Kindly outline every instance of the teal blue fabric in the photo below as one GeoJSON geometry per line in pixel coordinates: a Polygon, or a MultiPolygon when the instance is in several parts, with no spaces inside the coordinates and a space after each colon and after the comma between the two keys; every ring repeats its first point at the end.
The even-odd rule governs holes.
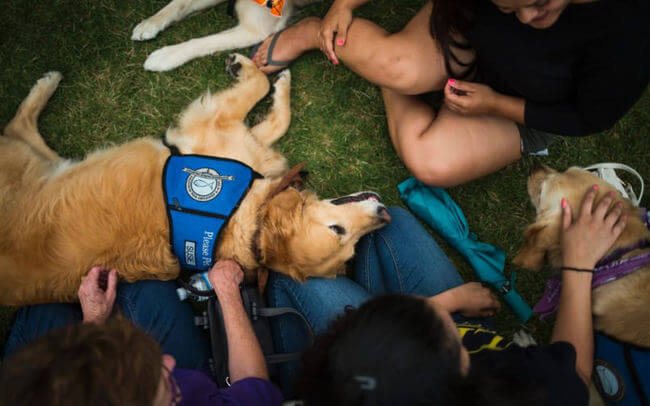
{"type": "Polygon", "coordinates": [[[424,221],[458,251],[469,262],[476,273],[479,280],[489,283],[502,294],[503,298],[511,307],[521,322],[525,322],[532,316],[532,309],[521,297],[514,288],[516,275],[513,271],[510,281],[503,272],[505,264],[505,254],[501,249],[492,245],[478,241],[477,236],[469,231],[467,221],[461,209],[451,198],[444,189],[430,187],[411,177],[398,185],[401,198],[414,214],[424,221]]]}

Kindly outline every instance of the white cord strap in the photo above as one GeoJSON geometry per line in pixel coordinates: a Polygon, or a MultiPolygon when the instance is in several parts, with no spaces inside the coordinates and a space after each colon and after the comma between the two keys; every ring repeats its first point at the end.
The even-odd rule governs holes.
{"type": "Polygon", "coordinates": [[[599,163],[583,168],[585,170],[595,172],[600,178],[614,186],[624,197],[629,199],[635,206],[639,206],[644,194],[644,181],[640,174],[634,169],[629,166],[619,163],[599,163]],[[616,175],[616,170],[622,170],[632,174],[638,178],[641,187],[639,194],[636,194],[631,184],[625,182],[616,175]]]}

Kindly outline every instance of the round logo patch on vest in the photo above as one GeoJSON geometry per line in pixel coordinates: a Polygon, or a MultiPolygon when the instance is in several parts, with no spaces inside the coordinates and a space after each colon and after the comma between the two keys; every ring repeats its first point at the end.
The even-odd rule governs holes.
{"type": "Polygon", "coordinates": [[[211,200],[218,196],[221,191],[224,180],[234,180],[234,176],[222,176],[215,170],[211,168],[201,168],[194,170],[187,168],[183,168],[184,172],[190,173],[190,175],[187,179],[186,184],[186,192],[195,200],[203,202],[211,200]]]}
{"type": "Polygon", "coordinates": [[[598,391],[604,399],[617,402],[621,400],[625,394],[625,383],[623,378],[616,368],[608,362],[601,359],[594,359],[594,382],[598,391]]]}

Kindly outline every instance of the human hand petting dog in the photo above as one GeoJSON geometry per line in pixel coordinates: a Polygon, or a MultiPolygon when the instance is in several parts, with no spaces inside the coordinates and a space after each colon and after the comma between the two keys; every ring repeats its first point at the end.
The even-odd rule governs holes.
{"type": "Polygon", "coordinates": [[[211,268],[208,274],[208,279],[220,300],[237,299],[241,302],[241,297],[239,289],[240,284],[243,282],[244,274],[238,263],[232,260],[220,260],[211,268]]]}
{"type": "Polygon", "coordinates": [[[561,242],[563,266],[584,269],[593,269],[598,261],[606,254],[623,231],[627,222],[627,214],[622,214],[623,203],[620,201],[612,205],[616,194],[612,192],[607,193],[594,208],[593,204],[598,192],[598,185],[593,185],[585,195],[577,216],[576,220],[572,222],[572,210],[566,199],[562,199],[561,205],[563,212],[561,242]]]}
{"type": "Polygon", "coordinates": [[[115,302],[118,277],[118,272],[114,269],[110,270],[97,266],[91,269],[86,276],[82,277],[82,281],[78,290],[78,294],[83,316],[83,322],[88,322],[103,323],[110,316],[115,302]]]}
{"type": "Polygon", "coordinates": [[[428,298],[428,301],[442,307],[450,313],[458,312],[465,317],[487,317],[492,316],[501,309],[501,305],[497,298],[488,287],[484,287],[480,282],[469,282],[443,292],[435,296],[428,298]]]}
{"type": "Polygon", "coordinates": [[[598,192],[598,185],[593,185],[584,196],[576,219],[573,222],[572,209],[564,197],[561,202],[563,214],[560,240],[563,266],[562,279],[562,287],[559,300],[559,307],[553,332],[551,338],[551,342],[566,341],[573,345],[576,351],[576,370],[587,386],[590,384],[593,367],[593,359],[594,345],[593,341],[592,300],[591,287],[594,267],[612,246],[625,227],[628,215],[622,214],[622,202],[612,204],[616,195],[612,192],[606,194],[594,208],[594,202],[598,192]]]}

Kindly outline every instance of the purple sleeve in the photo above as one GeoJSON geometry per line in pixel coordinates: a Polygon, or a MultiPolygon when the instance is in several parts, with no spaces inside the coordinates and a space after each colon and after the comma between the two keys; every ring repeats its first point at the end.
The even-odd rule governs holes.
{"type": "Polygon", "coordinates": [[[223,405],[230,405],[235,406],[244,405],[257,406],[255,405],[273,406],[282,404],[282,395],[278,388],[269,381],[258,378],[245,378],[234,383],[228,388],[221,391],[223,405]]]}

